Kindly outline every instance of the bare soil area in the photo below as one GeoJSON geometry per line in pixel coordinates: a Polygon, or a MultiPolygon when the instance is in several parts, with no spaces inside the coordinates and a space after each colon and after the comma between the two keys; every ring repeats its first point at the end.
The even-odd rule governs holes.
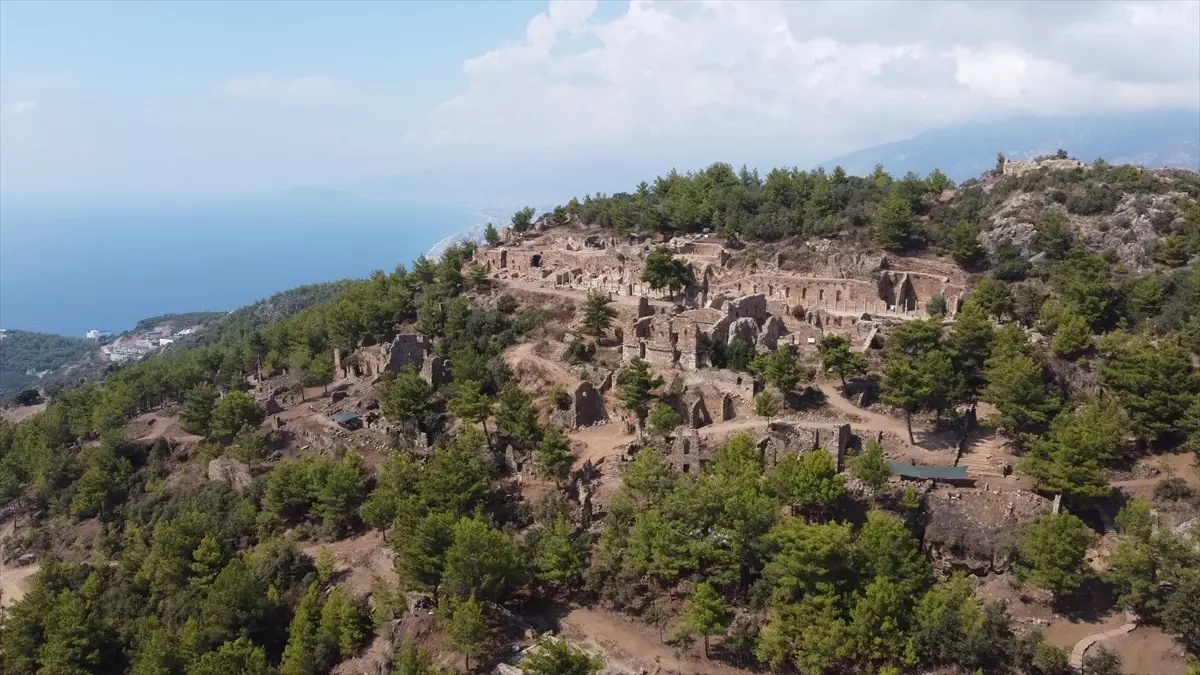
{"type": "Polygon", "coordinates": [[[1126,675],[1184,675],[1188,672],[1185,651],[1181,645],[1158,627],[1140,626],[1130,633],[1108,639],[1096,644],[1118,653],[1122,659],[1122,672],[1126,675]]]}
{"type": "Polygon", "coordinates": [[[35,563],[19,567],[11,567],[5,566],[0,574],[0,608],[7,608],[21,600],[31,587],[36,576],[40,569],[40,563],[35,563]]]}
{"type": "Polygon", "coordinates": [[[7,406],[0,409],[0,420],[11,424],[15,424],[25,420],[45,410],[48,404],[45,401],[34,405],[26,406],[7,406]]]}
{"type": "Polygon", "coordinates": [[[714,659],[705,660],[698,642],[694,650],[686,652],[658,641],[655,629],[611,611],[600,609],[577,608],[571,611],[562,619],[562,633],[569,639],[583,646],[595,649],[605,654],[605,659],[610,665],[628,672],[654,672],[667,671],[690,675],[740,675],[749,672],[734,668],[714,659]]]}
{"type": "Polygon", "coordinates": [[[398,580],[394,566],[394,553],[389,542],[383,541],[383,534],[378,531],[372,531],[363,535],[330,543],[314,542],[302,545],[301,551],[316,559],[323,549],[329,550],[335,561],[334,574],[339,583],[343,584],[351,594],[361,597],[370,594],[379,583],[386,583],[396,587],[398,580]]]}

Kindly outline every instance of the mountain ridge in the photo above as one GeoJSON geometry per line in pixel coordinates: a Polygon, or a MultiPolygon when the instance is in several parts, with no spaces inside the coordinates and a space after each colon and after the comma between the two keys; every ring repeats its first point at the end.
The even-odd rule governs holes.
{"type": "Polygon", "coordinates": [[[852,175],[867,175],[881,163],[897,176],[912,171],[924,176],[937,167],[957,182],[976,177],[995,166],[997,152],[1011,159],[1030,159],[1065,149],[1072,156],[1086,162],[1101,158],[1113,164],[1200,169],[1200,110],[1173,110],[1056,118],[1021,117],[999,121],[973,122],[922,132],[908,139],[868,147],[827,160],[819,165],[829,171],[839,166],[852,175]]]}

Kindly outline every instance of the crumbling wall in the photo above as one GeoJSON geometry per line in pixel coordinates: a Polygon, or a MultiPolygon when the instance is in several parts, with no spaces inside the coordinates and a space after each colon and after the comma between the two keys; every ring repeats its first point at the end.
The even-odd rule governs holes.
{"type": "Polygon", "coordinates": [[[398,370],[406,366],[411,366],[419,370],[423,367],[426,354],[429,346],[424,337],[418,334],[400,334],[393,341],[358,349],[347,360],[347,375],[362,377],[374,377],[388,371],[398,370]]]}
{"type": "Polygon", "coordinates": [[[607,421],[608,417],[603,398],[600,392],[589,381],[582,381],[571,393],[570,405],[564,409],[555,408],[550,414],[550,423],[554,426],[565,429],[574,429],[596,425],[607,421]]]}
{"type": "Polygon", "coordinates": [[[843,468],[843,459],[851,434],[849,425],[815,425],[787,422],[773,425],[769,433],[762,429],[707,436],[700,434],[695,428],[684,429],[671,439],[664,459],[674,470],[687,473],[703,469],[719,449],[737,435],[749,434],[761,450],[764,463],[770,467],[789,454],[803,454],[817,450],[828,452],[832,455],[840,472],[843,468]]]}
{"type": "Polygon", "coordinates": [[[447,361],[439,356],[429,356],[423,360],[420,372],[423,379],[436,389],[440,387],[451,380],[450,372],[447,361]]]}
{"type": "Polygon", "coordinates": [[[577,386],[572,396],[576,427],[591,426],[606,421],[608,418],[602,395],[597,390],[590,382],[584,381],[577,386]]]}

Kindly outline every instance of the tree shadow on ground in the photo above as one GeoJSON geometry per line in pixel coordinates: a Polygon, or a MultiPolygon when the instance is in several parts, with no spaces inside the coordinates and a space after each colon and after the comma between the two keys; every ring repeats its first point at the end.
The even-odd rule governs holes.
{"type": "Polygon", "coordinates": [[[1115,595],[1112,588],[1097,577],[1093,576],[1084,580],[1078,591],[1069,596],[1058,599],[1055,603],[1055,610],[1074,622],[1098,622],[1115,609],[1115,595]]]}

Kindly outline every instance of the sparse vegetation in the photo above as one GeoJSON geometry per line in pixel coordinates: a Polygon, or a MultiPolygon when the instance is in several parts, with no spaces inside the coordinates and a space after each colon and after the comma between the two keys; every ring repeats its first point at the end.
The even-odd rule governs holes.
{"type": "MultiPolygon", "coordinates": [[[[470,246],[369,279],[301,292],[278,304],[219,317],[196,343],[111,372],[103,382],[50,393],[46,411],[18,424],[0,424],[0,502],[35,526],[5,543],[38,553],[42,571],[0,626],[0,670],[16,673],[322,674],[366,652],[374,620],[384,629],[404,613],[405,592],[427,593],[438,618],[417,615],[467,669],[491,668],[525,597],[549,604],[598,600],[605,611],[640,612],[650,636],[678,620],[681,658],[703,653],[746,668],[825,672],[974,671],[1036,675],[1067,672],[1066,655],[1035,632],[1018,639],[1002,605],[985,602],[962,574],[935,580],[932,557],[946,553],[919,540],[941,509],[964,510],[939,490],[888,490],[889,458],[911,449],[891,432],[848,440],[859,452],[839,456],[822,426],[821,449],[779,440],[788,426],[805,424],[808,410],[772,427],[767,439],[732,432],[754,424],[743,405],[770,423],[786,402],[809,399],[812,351],[803,340],[705,343],[712,362],[738,378],[739,416],[709,447],[685,446],[705,430],[671,444],[634,442],[617,471],[620,449],[575,460],[584,435],[555,428],[573,401],[561,381],[528,389],[501,353],[556,309],[521,308],[496,278],[486,290],[463,279],[470,246]],[[354,383],[378,398],[378,412],[336,380],[334,348],[343,367],[415,326],[426,334],[428,353],[450,359],[448,382],[408,367],[354,383]],[[377,540],[384,533],[400,584],[376,583],[369,606],[342,573],[367,557],[332,550],[377,540]],[[304,426],[331,410],[356,410],[392,431],[304,426]],[[120,435],[143,412],[161,426],[176,410],[190,447],[160,426],[137,443],[120,435]],[[310,392],[308,420],[279,387],[331,385],[332,396],[310,392]],[[267,436],[261,401],[274,392],[288,408],[267,436]],[[240,476],[194,481],[215,457],[240,476]],[[861,483],[839,473],[840,459],[861,483]],[[250,475],[223,455],[250,464],[250,475]]],[[[751,243],[727,269],[772,269],[754,240],[837,235],[849,246],[870,236],[889,251],[943,253],[981,276],[966,299],[921,291],[930,319],[891,321],[869,340],[827,321],[815,349],[826,377],[869,392],[877,372],[883,402],[906,413],[910,443],[950,430],[971,452],[974,414],[995,410],[979,434],[989,446],[1012,445],[1045,498],[1061,493],[1063,512],[1050,516],[1041,497],[1001,542],[984,523],[964,525],[997,540],[985,559],[998,566],[1013,552],[1018,576],[1069,606],[1086,583],[1102,586],[1116,601],[1197,650],[1200,558],[1154,511],[1189,510],[1195,492],[1186,479],[1168,477],[1154,489],[1155,504],[1130,498],[1116,520],[1120,532],[1101,575],[1085,559],[1096,534],[1081,517],[1108,507],[1113,473],[1127,457],[1200,447],[1200,379],[1195,372],[1200,278],[1188,265],[1198,210],[1154,221],[1165,239],[1140,268],[1084,246],[1073,213],[1109,213],[1155,176],[1103,165],[1067,176],[1040,170],[954,188],[944,175],[851,177],[842,172],[773,171],[766,179],[718,165],[698,174],[672,174],[629,195],[591,198],[556,209],[547,219],[667,235],[710,229],[751,243]],[[990,232],[998,204],[1033,185],[1056,192],[1025,249],[990,232]]],[[[665,438],[683,422],[672,405],[693,400],[692,374],[679,371],[668,388],[659,366],[630,357],[605,402],[614,422],[630,410],[651,434],[665,438]]],[[[589,337],[565,344],[565,358],[593,375],[614,363],[615,314],[607,296],[592,294],[578,318],[589,337]]],[[[695,307],[694,272],[681,256],[662,246],[645,255],[644,281],[695,307]]],[[[545,640],[520,665],[534,674],[592,675],[601,664],[563,639],[545,640]]],[[[398,644],[392,672],[440,675],[428,653],[398,644]]],[[[1083,672],[1114,673],[1117,660],[1095,651],[1083,672]]],[[[513,216],[514,231],[533,227],[528,208],[513,216]]],[[[822,425],[846,400],[812,412],[822,425]]]]}

